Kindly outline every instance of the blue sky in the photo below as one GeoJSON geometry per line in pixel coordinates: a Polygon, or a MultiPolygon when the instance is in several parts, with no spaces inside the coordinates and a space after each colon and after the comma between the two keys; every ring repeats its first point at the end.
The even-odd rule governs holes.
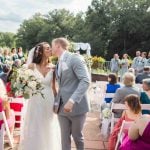
{"type": "Polygon", "coordinates": [[[72,12],[76,13],[80,11],[81,11],[85,12],[90,4],[92,0],[0,0],[0,6],[1,4],[0,13],[0,32],[12,32],[16,33],[19,26],[25,18],[26,19],[27,19],[37,12],[39,12],[43,14],[45,14],[49,11],[55,9],[59,9],[64,8],[71,11],[72,12]]]}

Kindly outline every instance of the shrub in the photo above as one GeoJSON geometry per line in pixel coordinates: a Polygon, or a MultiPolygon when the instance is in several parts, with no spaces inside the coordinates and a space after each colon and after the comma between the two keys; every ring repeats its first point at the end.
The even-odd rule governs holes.
{"type": "Polygon", "coordinates": [[[92,68],[95,69],[96,69],[102,66],[105,61],[105,59],[101,57],[94,56],[93,58],[92,56],[92,68]]]}

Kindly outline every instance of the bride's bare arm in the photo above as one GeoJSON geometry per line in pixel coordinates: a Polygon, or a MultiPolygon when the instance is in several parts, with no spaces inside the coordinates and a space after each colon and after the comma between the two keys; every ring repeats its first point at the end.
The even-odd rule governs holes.
{"type": "Polygon", "coordinates": [[[53,76],[52,87],[54,95],[55,97],[57,95],[56,84],[56,78],[55,73],[54,71],[53,76]]]}

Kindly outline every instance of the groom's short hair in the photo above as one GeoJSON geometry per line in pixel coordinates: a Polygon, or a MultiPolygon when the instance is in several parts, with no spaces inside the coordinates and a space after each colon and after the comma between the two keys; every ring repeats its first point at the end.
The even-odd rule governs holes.
{"type": "Polygon", "coordinates": [[[63,49],[68,50],[70,43],[69,42],[66,38],[60,37],[61,38],[57,38],[52,41],[53,42],[56,44],[60,44],[63,49]]]}

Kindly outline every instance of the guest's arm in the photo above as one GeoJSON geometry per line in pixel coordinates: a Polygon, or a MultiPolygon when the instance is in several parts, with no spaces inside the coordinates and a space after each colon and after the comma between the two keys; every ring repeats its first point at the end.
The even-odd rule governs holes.
{"type": "Polygon", "coordinates": [[[128,134],[128,135],[130,139],[134,141],[135,139],[136,141],[139,137],[139,129],[136,122],[135,121],[129,129],[128,134]]]}
{"type": "Polygon", "coordinates": [[[125,109],[122,113],[122,117],[121,115],[122,118],[125,117],[126,111],[125,109]]]}
{"type": "Polygon", "coordinates": [[[6,119],[9,119],[10,117],[10,105],[8,101],[4,101],[2,102],[4,111],[5,111],[6,119]]]}

